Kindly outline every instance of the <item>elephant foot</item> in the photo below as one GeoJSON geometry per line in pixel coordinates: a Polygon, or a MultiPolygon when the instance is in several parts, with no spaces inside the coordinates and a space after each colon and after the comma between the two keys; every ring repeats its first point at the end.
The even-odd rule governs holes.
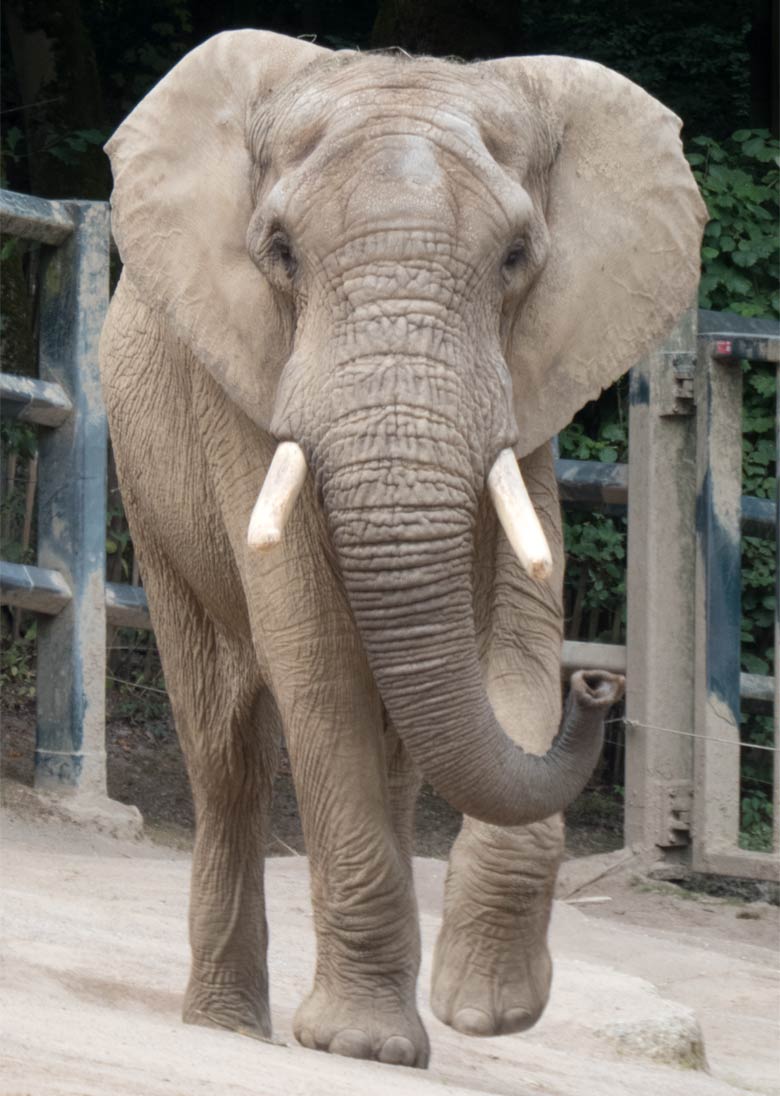
{"type": "Polygon", "coordinates": [[[548,1000],[552,973],[552,963],[545,943],[534,942],[530,947],[519,923],[515,933],[497,933],[494,927],[483,924],[453,928],[444,925],[440,933],[435,951],[431,1005],[437,1018],[462,1033],[474,1036],[494,1036],[524,1031],[533,1026],[541,1016],[548,1000]]]}
{"type": "Polygon", "coordinates": [[[272,1036],[272,1027],[267,997],[257,989],[250,990],[237,985],[205,983],[191,977],[185,996],[182,1015],[184,1023],[208,1027],[226,1029],[268,1041],[272,1036]]]}
{"type": "Polygon", "coordinates": [[[474,1036],[495,1036],[528,1030],[538,1021],[548,1001],[552,976],[552,964],[546,940],[563,830],[558,818],[515,830],[503,830],[468,822],[453,849],[447,883],[445,913],[434,955],[431,1002],[436,1018],[463,1033],[474,1036]]]}
{"type": "Polygon", "coordinates": [[[373,992],[362,991],[343,996],[317,986],[299,1008],[294,1019],[294,1034],[301,1046],[344,1056],[426,1069],[429,1058],[429,1041],[413,1001],[400,1000],[394,988],[389,993],[387,987],[378,985],[373,992]]]}

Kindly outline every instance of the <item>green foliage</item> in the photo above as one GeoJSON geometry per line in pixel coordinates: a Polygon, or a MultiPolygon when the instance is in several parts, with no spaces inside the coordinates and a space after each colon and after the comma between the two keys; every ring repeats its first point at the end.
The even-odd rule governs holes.
{"type": "Polygon", "coordinates": [[[778,267],[780,263],[780,243],[777,227],[780,210],[779,172],[780,142],[772,139],[768,131],[743,129],[721,143],[706,135],[694,138],[687,156],[706,203],[711,219],[706,228],[702,253],[702,276],[699,301],[701,307],[738,313],[745,316],[780,316],[780,295],[778,291],[778,267]]]}
{"type": "Polygon", "coordinates": [[[581,606],[589,615],[588,632],[582,637],[594,640],[614,641],[616,630],[619,638],[624,624],[626,549],[626,520],[595,513],[569,513],[565,523],[565,545],[567,556],[567,583],[575,595],[571,617],[575,617],[577,592],[582,588],[581,606]]]}
{"type": "Polygon", "coordinates": [[[115,581],[129,581],[132,567],[133,549],[129,527],[127,523],[121,501],[113,501],[108,508],[108,527],[106,541],[106,553],[109,560],[116,562],[117,566],[112,569],[111,578],[115,581]]]}
{"type": "Polygon", "coordinates": [[[688,132],[721,135],[749,122],[750,82],[751,61],[746,44],[752,10],[749,4],[713,0],[705,6],[698,0],[667,0],[663,3],[626,4],[626,0],[564,0],[525,0],[519,14],[526,35],[521,53],[552,53],[588,58],[616,69],[653,94],[683,118],[688,132]]]}
{"type": "Polygon", "coordinates": [[[14,452],[23,459],[27,460],[31,459],[37,451],[37,435],[35,427],[31,424],[11,419],[7,420],[0,420],[0,441],[4,462],[7,458],[9,453],[14,452]]]}
{"type": "MultiPolygon", "coordinates": [[[[775,598],[775,553],[773,539],[747,536],[742,539],[742,669],[749,673],[772,674],[775,598]]],[[[774,498],[776,490],[775,400],[776,370],[769,365],[743,363],[743,493],[763,498],[774,498]]],[[[752,739],[756,716],[746,721],[747,740],[752,739]]]]}
{"type": "Polygon", "coordinates": [[[19,637],[14,639],[4,610],[0,627],[0,691],[2,691],[4,704],[15,706],[35,697],[35,645],[37,626],[34,618],[19,637]]]}
{"type": "Polygon", "coordinates": [[[754,790],[749,794],[742,797],[741,805],[740,837],[739,841],[740,847],[747,850],[768,852],[772,850],[773,844],[772,821],[772,803],[765,791],[754,790]]]}
{"type": "MultiPolygon", "coordinates": [[[[616,517],[590,508],[584,511],[566,510],[564,517],[564,534],[567,563],[565,596],[569,637],[617,642],[623,638],[625,620],[626,518],[616,517]]],[[[628,460],[628,424],[625,406],[626,382],[622,379],[597,402],[586,406],[559,436],[559,450],[561,458],[609,463],[624,462],[628,460]]]]}
{"type": "MultiPolygon", "coordinates": [[[[37,137],[40,143],[33,151],[28,150],[24,131],[18,127],[12,127],[5,133],[2,148],[3,164],[20,165],[33,154],[41,160],[51,157],[60,163],[70,166],[78,165],[83,154],[96,147],[103,147],[110,132],[94,129],[66,129],[53,124],[47,124],[38,130],[37,137]]],[[[3,186],[7,185],[3,171],[3,186]]]]}
{"type": "Polygon", "coordinates": [[[0,424],[0,451],[2,455],[3,476],[0,482],[0,558],[15,563],[34,563],[35,552],[30,544],[23,544],[22,535],[25,519],[27,482],[30,475],[30,462],[37,451],[37,436],[34,426],[13,420],[3,420],[0,424]]]}
{"type": "MultiPolygon", "coordinates": [[[[100,66],[104,96],[116,125],[169,69],[194,45],[191,10],[193,4],[179,0],[157,0],[153,3],[143,2],[130,6],[118,0],[107,4],[104,0],[86,0],[89,22],[100,66]],[[117,23],[121,25],[122,35],[117,35],[117,23]]],[[[245,25],[253,25],[251,18],[245,25]]]]}

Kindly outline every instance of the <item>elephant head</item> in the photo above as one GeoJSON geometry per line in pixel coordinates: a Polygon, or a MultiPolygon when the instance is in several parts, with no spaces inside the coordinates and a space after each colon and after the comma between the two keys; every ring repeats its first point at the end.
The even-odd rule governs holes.
{"type": "Polygon", "coordinates": [[[504,734],[487,699],[478,660],[472,602],[474,536],[480,500],[489,482],[509,536],[541,579],[549,566],[537,522],[518,520],[516,506],[529,510],[515,461],[549,439],[664,334],[694,297],[704,209],[680,148],[678,119],[630,81],[592,62],[557,57],[518,58],[469,65],[398,55],[336,53],[269,33],[242,30],[219,35],[188,55],[137,107],[108,144],[114,170],[113,227],[128,277],[251,419],[282,442],[254,517],[251,536],[257,544],[275,545],[304,476],[313,474],[348,598],[388,714],[426,776],[446,798],[473,817],[513,825],[554,814],[581,790],[598,755],[603,708],[615,697],[614,681],[603,675],[578,675],[569,719],[546,756],[527,755],[504,734]]]}

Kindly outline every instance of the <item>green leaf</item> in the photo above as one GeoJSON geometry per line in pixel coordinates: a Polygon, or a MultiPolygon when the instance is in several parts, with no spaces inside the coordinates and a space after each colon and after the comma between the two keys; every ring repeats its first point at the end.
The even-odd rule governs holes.
{"type": "Polygon", "coordinates": [[[95,129],[75,130],[75,136],[85,142],[95,145],[101,146],[106,142],[107,134],[102,131],[95,129]]]}
{"type": "Polygon", "coordinates": [[[768,674],[769,666],[765,660],[750,652],[743,652],[741,659],[743,667],[746,672],[760,675],[764,675],[768,674]]]}

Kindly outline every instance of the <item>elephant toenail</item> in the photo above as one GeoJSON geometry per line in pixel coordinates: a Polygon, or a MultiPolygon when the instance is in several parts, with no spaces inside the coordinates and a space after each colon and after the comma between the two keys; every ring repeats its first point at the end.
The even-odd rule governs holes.
{"type": "Polygon", "coordinates": [[[366,1034],[358,1029],[344,1029],[336,1035],[330,1043],[329,1050],[332,1053],[353,1058],[368,1059],[372,1057],[371,1041],[366,1034]]]}
{"type": "Polygon", "coordinates": [[[521,1032],[529,1029],[535,1024],[541,1014],[541,1010],[531,1013],[525,1009],[516,1008],[506,1010],[501,1019],[501,1034],[507,1034],[521,1032]]]}
{"type": "Polygon", "coordinates": [[[459,1011],[452,1020],[452,1026],[462,1033],[474,1036],[488,1036],[496,1034],[494,1022],[491,1017],[481,1009],[465,1008],[459,1011]]]}
{"type": "Polygon", "coordinates": [[[307,1028],[303,1028],[296,1035],[298,1042],[307,1049],[316,1049],[316,1043],[312,1031],[307,1028]]]}
{"type": "Polygon", "coordinates": [[[379,1053],[378,1060],[383,1063],[410,1066],[414,1065],[416,1057],[416,1049],[409,1039],[399,1035],[395,1035],[386,1040],[379,1053]]]}

